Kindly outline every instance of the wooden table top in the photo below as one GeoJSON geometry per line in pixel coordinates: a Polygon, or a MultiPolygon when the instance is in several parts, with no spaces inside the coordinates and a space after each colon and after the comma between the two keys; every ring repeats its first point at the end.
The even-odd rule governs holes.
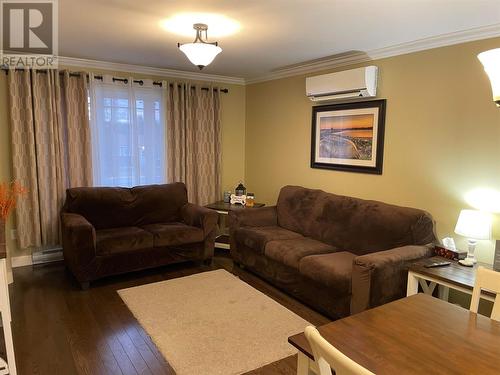
{"type": "Polygon", "coordinates": [[[238,204],[234,204],[226,203],[223,201],[218,201],[213,203],[212,203],[205,206],[207,208],[220,211],[235,211],[248,208],[256,208],[263,207],[266,205],[263,203],[254,203],[254,206],[250,207],[243,206],[238,204]]]}
{"type": "MultiPolygon", "coordinates": [[[[500,374],[500,323],[452,304],[424,294],[416,294],[322,326],[318,328],[323,337],[350,358],[378,375],[385,374],[482,374],[500,374]]],[[[312,351],[303,333],[289,337],[288,342],[312,359],[312,351]]]]}
{"type": "Polygon", "coordinates": [[[475,273],[478,266],[482,266],[491,270],[492,266],[488,264],[478,263],[472,267],[466,267],[461,265],[456,261],[451,260],[436,256],[434,257],[418,261],[409,266],[409,270],[423,275],[432,277],[436,279],[448,282],[452,284],[460,286],[467,289],[472,290],[475,282],[475,273]],[[450,261],[451,263],[449,266],[428,268],[424,266],[429,260],[442,261],[450,261]]]}

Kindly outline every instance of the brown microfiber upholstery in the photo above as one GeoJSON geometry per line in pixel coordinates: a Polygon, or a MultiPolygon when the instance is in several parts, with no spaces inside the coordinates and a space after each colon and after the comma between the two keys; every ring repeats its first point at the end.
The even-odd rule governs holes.
{"type": "Polygon", "coordinates": [[[327,193],[323,191],[295,186],[286,186],[281,189],[276,206],[230,212],[229,216],[231,248],[231,254],[234,260],[308,304],[334,319],[347,315],[349,311],[356,312],[380,305],[405,295],[408,262],[432,255],[428,246],[435,241],[433,217],[422,210],[327,193]]]}
{"type": "Polygon", "coordinates": [[[407,283],[407,272],[409,263],[433,255],[432,249],[428,246],[406,246],[397,248],[355,257],[352,273],[353,293],[351,301],[351,309],[352,313],[360,312],[372,306],[380,305],[405,296],[407,283]]]}
{"type": "Polygon", "coordinates": [[[137,227],[123,227],[121,228],[102,229],[96,231],[96,251],[97,255],[101,255],[146,249],[153,247],[153,235],[149,232],[137,227]]]}
{"type": "Polygon", "coordinates": [[[265,247],[265,255],[270,258],[294,268],[299,269],[299,262],[305,257],[312,254],[317,254],[330,253],[335,251],[335,248],[330,245],[324,243],[310,238],[302,237],[298,238],[285,240],[273,240],[267,243],[265,247]]]}
{"type": "Polygon", "coordinates": [[[153,242],[155,247],[169,246],[173,246],[194,243],[203,241],[204,233],[202,229],[181,223],[161,223],[159,224],[152,224],[141,227],[146,231],[149,232],[153,235],[153,242]]]}
{"type": "Polygon", "coordinates": [[[67,189],[66,200],[61,216],[64,259],[67,265],[79,282],[83,284],[106,276],[190,260],[203,261],[213,257],[217,218],[217,212],[187,202],[187,192],[184,183],[142,186],[131,188],[97,187],[75,188],[67,189]]]}
{"type": "Polygon", "coordinates": [[[83,216],[97,229],[106,229],[116,227],[138,226],[156,223],[181,221],[181,209],[187,202],[187,192],[184,183],[174,183],[170,184],[141,186],[131,188],[111,187],[84,187],[68,189],[65,203],[64,212],[78,213],[83,216]]]}
{"type": "Polygon", "coordinates": [[[349,295],[351,292],[351,283],[352,267],[353,261],[356,256],[352,253],[343,251],[334,253],[318,255],[313,255],[302,258],[300,262],[299,269],[301,274],[324,285],[331,288],[332,292],[341,295],[349,295]]]}
{"type": "Polygon", "coordinates": [[[264,253],[265,247],[268,242],[272,240],[283,240],[303,237],[300,234],[287,230],[277,226],[270,226],[268,227],[244,227],[235,231],[234,235],[236,240],[248,247],[260,253],[264,253]]]}
{"type": "Polygon", "coordinates": [[[412,208],[396,206],[376,201],[372,201],[326,193],[320,190],[308,189],[296,186],[286,186],[281,190],[278,202],[278,224],[285,228],[330,244],[340,249],[346,249],[358,255],[404,246],[408,244],[424,245],[434,241],[434,223],[431,216],[424,211],[412,208]]]}

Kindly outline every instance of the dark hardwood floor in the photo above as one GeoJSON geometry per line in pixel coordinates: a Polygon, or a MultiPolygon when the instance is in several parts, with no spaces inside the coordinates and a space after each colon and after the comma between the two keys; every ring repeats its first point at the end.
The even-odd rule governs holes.
{"type": "MultiPolygon", "coordinates": [[[[62,263],[31,267],[18,268],[14,270],[14,284],[10,286],[13,336],[19,375],[121,374],[125,375],[134,374],[175,374],[172,369],[138,323],[115,291],[120,289],[184,276],[212,269],[225,268],[305,319],[316,325],[327,323],[327,319],[271,286],[257,277],[235,266],[222,250],[216,256],[211,266],[201,266],[190,263],[114,277],[93,283],[89,290],[82,291],[62,263]]],[[[253,375],[296,374],[296,355],[249,372],[253,375]]]]}

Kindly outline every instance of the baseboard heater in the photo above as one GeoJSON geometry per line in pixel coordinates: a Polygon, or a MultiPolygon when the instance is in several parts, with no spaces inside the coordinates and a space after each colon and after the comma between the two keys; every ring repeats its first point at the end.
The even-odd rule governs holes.
{"type": "Polygon", "coordinates": [[[34,252],[32,254],[32,264],[35,265],[50,263],[63,260],[63,254],[61,246],[56,248],[52,248],[34,252]]]}

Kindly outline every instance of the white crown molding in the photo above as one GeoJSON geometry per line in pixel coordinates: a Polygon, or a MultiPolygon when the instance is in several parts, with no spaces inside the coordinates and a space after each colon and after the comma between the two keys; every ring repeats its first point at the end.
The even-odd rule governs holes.
{"type": "Polygon", "coordinates": [[[59,65],[71,67],[107,70],[156,76],[161,77],[175,78],[191,80],[213,82],[240,85],[245,85],[245,79],[237,77],[224,76],[170,69],[166,69],[128,64],[117,63],[94,60],[59,56],[58,61],[59,65]]]}
{"type": "Polygon", "coordinates": [[[364,53],[362,52],[350,54],[339,57],[333,57],[329,59],[323,59],[296,65],[277,70],[271,73],[246,80],[246,84],[250,84],[262,82],[294,76],[356,64],[421,51],[484,39],[486,39],[500,36],[500,24],[495,24],[487,26],[426,38],[382,48],[371,50],[364,53]]]}

